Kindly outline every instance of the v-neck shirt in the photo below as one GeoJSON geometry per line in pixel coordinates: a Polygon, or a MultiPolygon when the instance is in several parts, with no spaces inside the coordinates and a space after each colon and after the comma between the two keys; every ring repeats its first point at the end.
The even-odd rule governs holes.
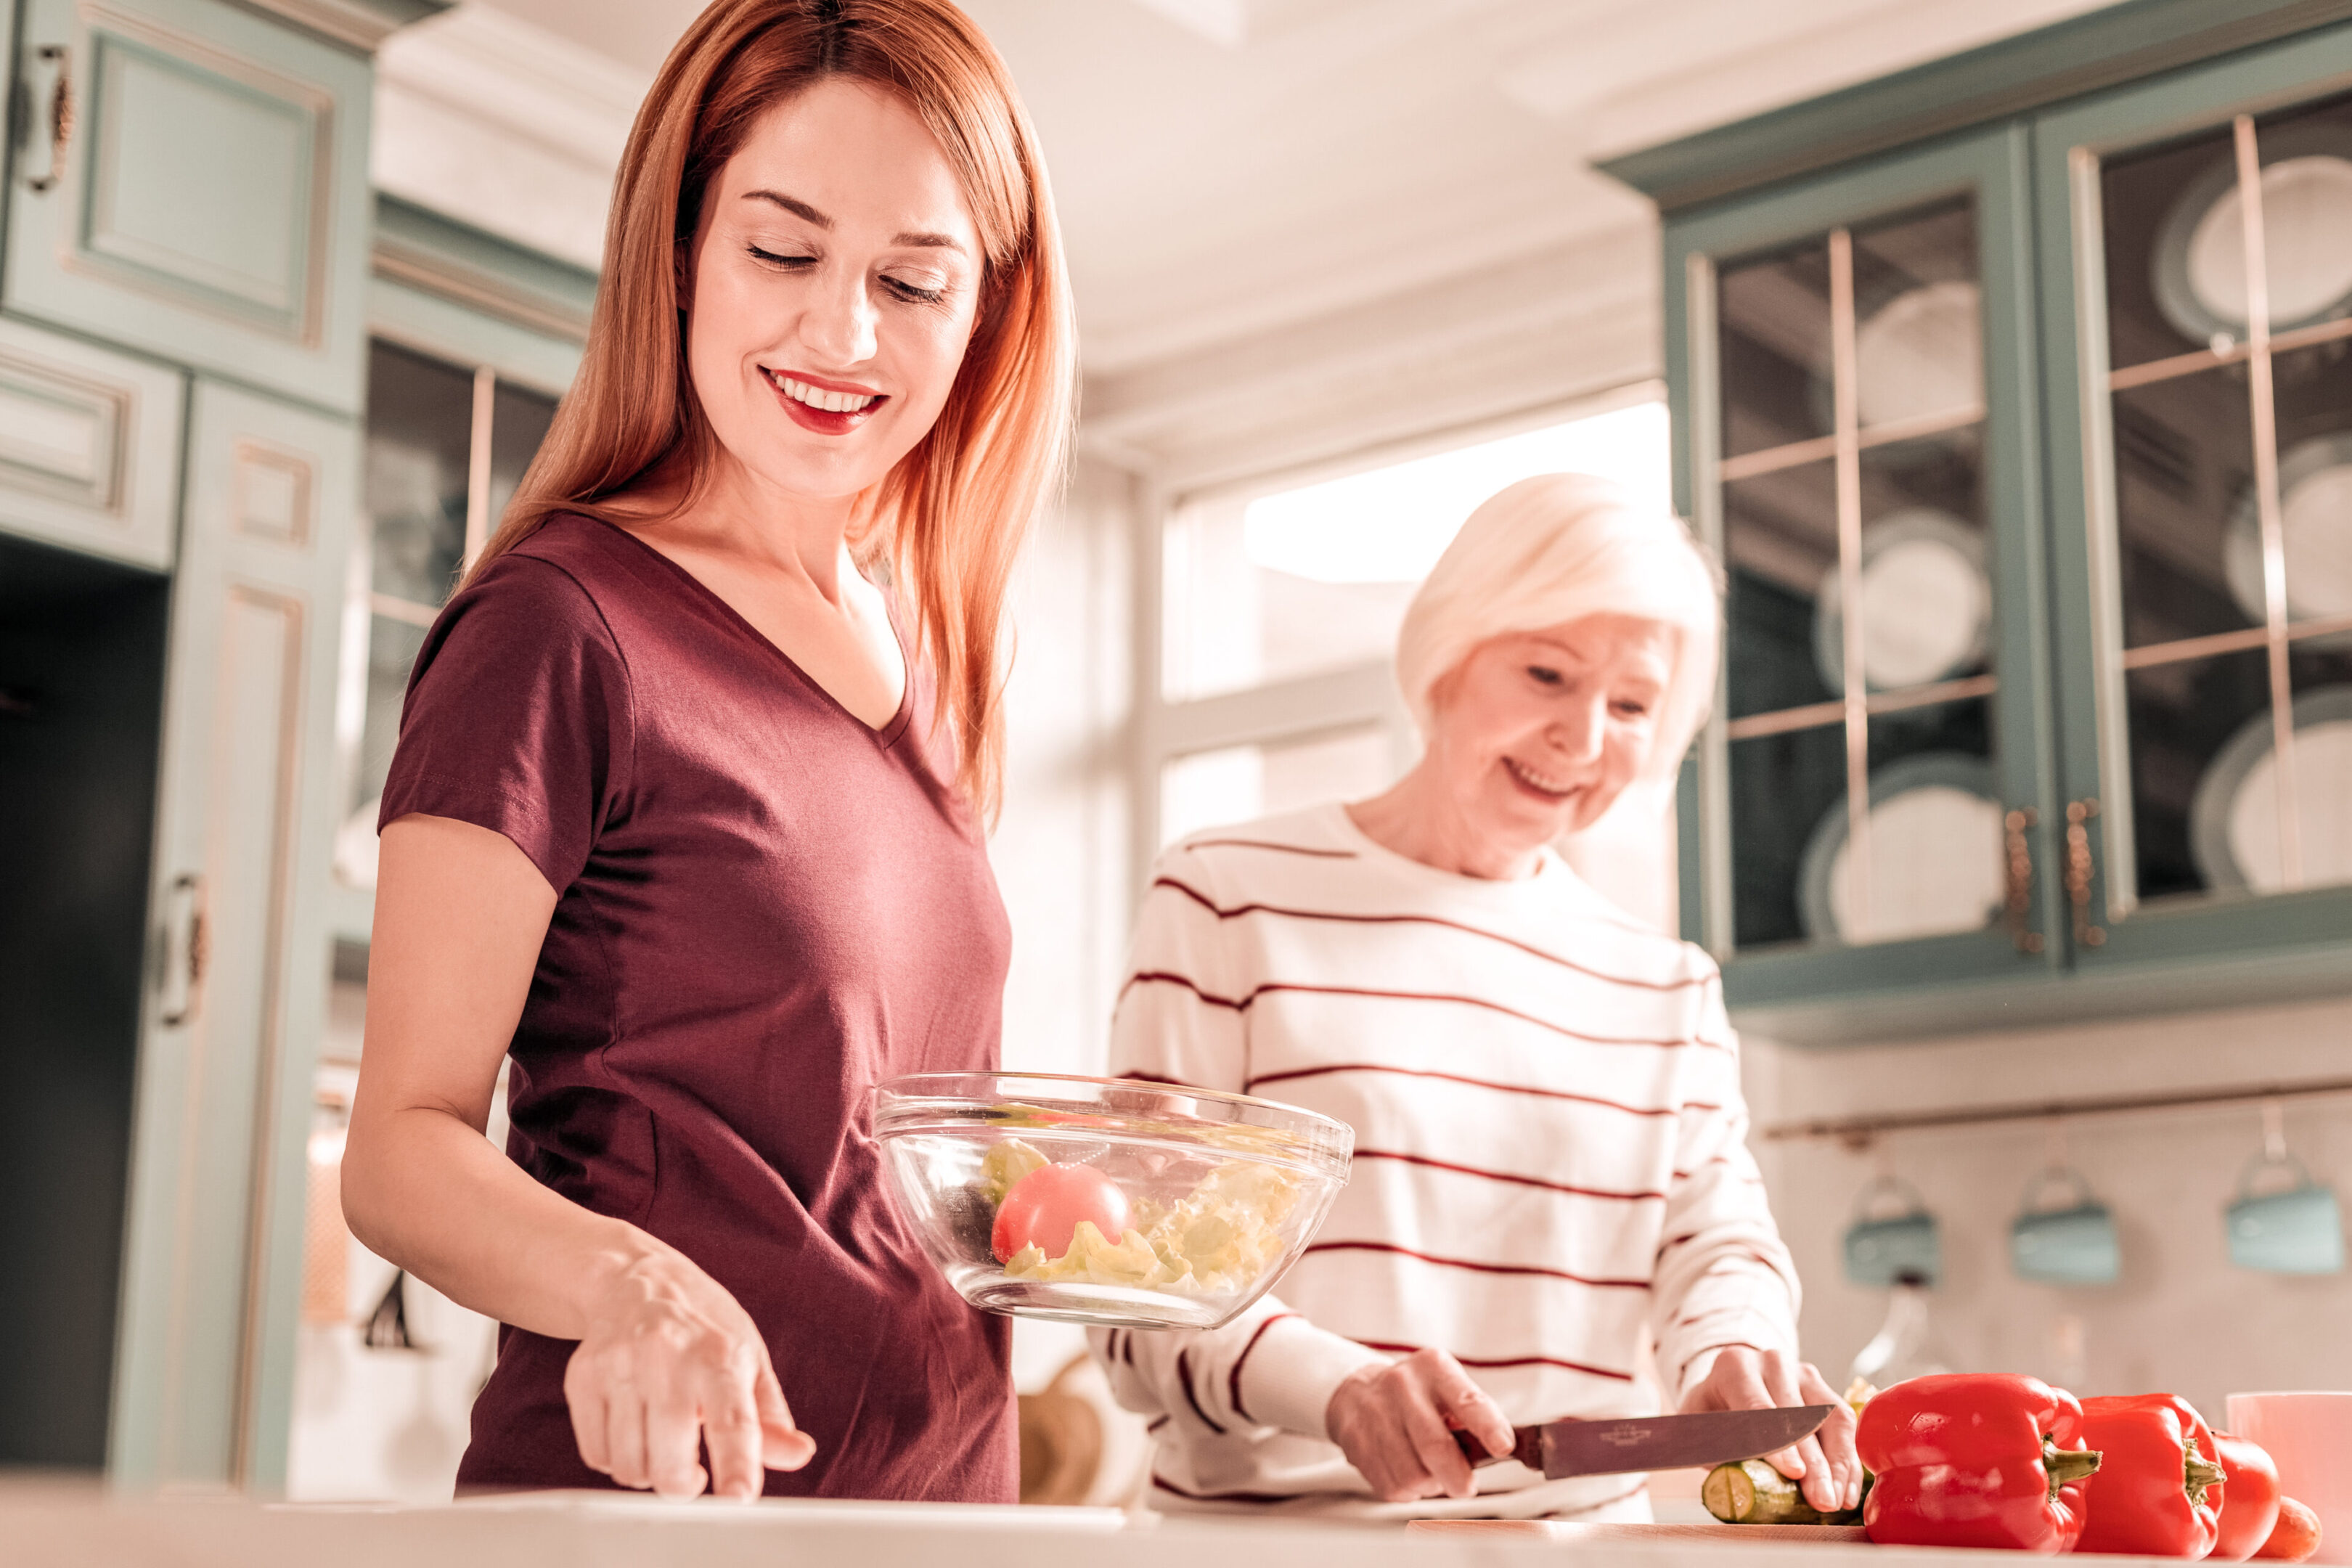
{"type": "MultiPolygon", "coordinates": [[[[877,731],[856,717],[699,579],[623,528],[564,513],[499,557],[443,610],[415,661],[380,822],[425,812],[499,831],[525,852],[559,896],[510,1049],[509,1153],[551,1189],[675,1245],[737,1297],[761,1328],[796,1421],[818,1444],[808,1468],[766,1476],[769,1494],[1008,1502],[1017,1494],[1017,1456],[1005,1321],[971,1310],[941,1279],[890,1201],[866,1111],[871,1086],[900,1073],[993,1068],[1010,930],[973,816],[960,795],[930,669],[909,658],[898,711],[877,731]]],[[[580,1458],[562,1388],[572,1343],[505,1327],[494,1373],[477,1401],[460,1489],[606,1486],[580,1458]]]]}

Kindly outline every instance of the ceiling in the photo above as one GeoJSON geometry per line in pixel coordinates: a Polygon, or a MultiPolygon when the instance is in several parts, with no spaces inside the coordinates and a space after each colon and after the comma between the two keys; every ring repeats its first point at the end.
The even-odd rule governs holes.
{"type": "MultiPolygon", "coordinates": [[[[2086,0],[963,0],[1008,59],[1045,142],[1076,288],[1089,374],[1117,373],[1430,285],[1647,219],[1640,199],[1585,166],[1593,155],[1663,139],[2094,8],[2086,0]]],[[[594,49],[648,79],[701,0],[471,0],[594,49]]]]}

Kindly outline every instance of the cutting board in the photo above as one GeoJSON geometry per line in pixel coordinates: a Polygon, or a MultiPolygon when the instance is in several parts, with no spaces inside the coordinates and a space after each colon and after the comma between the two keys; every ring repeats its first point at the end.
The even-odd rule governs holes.
{"type": "Polygon", "coordinates": [[[1866,1531],[1860,1526],[1803,1525],[1728,1525],[1717,1523],[1612,1523],[1538,1520],[1418,1520],[1408,1524],[1411,1531],[1545,1540],[1565,1543],[1633,1544],[1703,1542],[1744,1546],[1778,1543],[1867,1542],[1866,1531]]]}

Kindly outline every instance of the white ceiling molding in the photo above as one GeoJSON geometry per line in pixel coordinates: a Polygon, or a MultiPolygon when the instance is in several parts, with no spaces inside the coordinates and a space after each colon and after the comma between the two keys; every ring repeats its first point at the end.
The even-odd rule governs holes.
{"type": "Polygon", "coordinates": [[[1087,376],[1081,434],[1090,450],[1177,489],[1191,489],[1309,462],[1442,429],[1465,426],[1657,376],[1661,351],[1655,227],[1641,223],[1244,340],[1136,369],[1087,376]]]}
{"type": "Polygon", "coordinates": [[[378,187],[478,227],[583,266],[599,267],[613,177],[649,76],[543,28],[480,5],[469,4],[392,37],[378,56],[373,179],[378,187]]]}

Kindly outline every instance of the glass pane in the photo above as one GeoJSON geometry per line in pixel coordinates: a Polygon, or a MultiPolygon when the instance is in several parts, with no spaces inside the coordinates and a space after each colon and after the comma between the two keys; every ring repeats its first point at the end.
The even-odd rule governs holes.
{"type": "Polygon", "coordinates": [[[1415,589],[1475,506],[1515,481],[1538,474],[1578,471],[1613,479],[1664,507],[1671,505],[1667,420],[1663,405],[1653,402],[1276,493],[1201,501],[1176,511],[1163,531],[1163,694],[1176,702],[1391,658],[1399,625],[1415,589]]]}
{"type": "MultiPolygon", "coordinates": [[[[2255,130],[2261,163],[2266,279],[2273,331],[2285,331],[2352,314],[2352,98],[2342,97],[2262,119],[2255,130]]],[[[2242,264],[2232,277],[2243,279],[2242,264]]]]}
{"type": "Polygon", "coordinates": [[[438,606],[453,585],[463,555],[472,403],[472,374],[379,341],[372,343],[366,434],[365,500],[373,533],[373,584],[374,591],[428,606],[438,606]]]}
{"type": "Polygon", "coordinates": [[[1724,405],[1723,456],[1735,457],[1831,435],[1833,427],[1829,266],[1826,242],[1818,241],[1783,255],[1725,267],[1719,280],[1720,383],[1724,405]]]}
{"type": "Polygon", "coordinates": [[[1871,837],[1866,902],[1859,866],[1847,849],[1843,816],[1823,822],[1808,851],[1803,896],[1817,925],[1824,913],[1833,932],[1847,942],[1884,942],[1981,930],[2000,914],[2004,893],[2003,805],[1993,761],[1990,701],[1972,699],[1874,715],[1870,721],[1871,837]]]}
{"type": "Polygon", "coordinates": [[[2280,458],[2281,516],[2285,554],[2287,610],[2292,619],[2320,619],[2352,616],[2352,340],[2341,340],[2273,356],[2273,374],[2280,458]]]}
{"type": "Polygon", "coordinates": [[[1864,431],[1882,424],[1968,415],[1983,402],[1983,350],[1974,201],[1962,200],[1910,218],[1853,234],[1856,396],[1860,424],[1864,431]]]}
{"type": "Polygon", "coordinates": [[[2246,334],[2243,248],[2231,132],[2224,126],[2180,142],[2107,163],[2102,176],[2110,365],[2120,368],[2207,348],[2218,338],[2236,341],[2246,334]]]}
{"type": "MultiPolygon", "coordinates": [[[[1982,491],[1981,425],[1929,437],[1864,448],[1861,454],[1864,667],[1871,690],[1890,690],[1963,678],[1991,667],[1994,594],[1982,491]]],[[[1842,619],[1835,593],[1828,593],[1822,616],[1822,671],[1832,689],[1842,692],[1842,619]]]]}
{"type": "MultiPolygon", "coordinates": [[[[2244,800],[2247,778],[2257,760],[2268,754],[2269,708],[2266,656],[2260,648],[2212,658],[2157,666],[2126,672],[2126,689],[2132,772],[2133,826],[2139,897],[2146,900],[2247,886],[2232,847],[2232,819],[2252,809],[2244,800]]],[[[2271,864],[2277,865],[2274,832],[2271,864]]]]}
{"type": "Polygon", "coordinates": [[[493,400],[491,454],[487,517],[493,531],[502,520],[508,503],[547,434],[557,403],[544,395],[501,381],[496,386],[493,400]]]}
{"type": "Polygon", "coordinates": [[[364,727],[349,805],[354,811],[364,807],[372,824],[375,803],[381,795],[398,734],[399,721],[408,679],[425,636],[425,628],[378,615],[371,618],[364,727]]]}
{"type": "MultiPolygon", "coordinates": [[[[2296,814],[2303,885],[2315,887],[2352,882],[2352,636],[2317,638],[2290,649],[2290,675],[2294,694],[2296,814]]],[[[2256,885],[2261,882],[2259,862],[2252,868],[2256,885]]]]}
{"type": "Polygon", "coordinates": [[[1296,741],[1225,749],[1177,758],[1163,766],[1160,784],[1160,837],[1163,845],[1202,828],[1248,820],[1335,801],[1355,801],[1379,794],[1397,774],[1389,732],[1378,726],[1366,726],[1296,741]]]}
{"type": "Polygon", "coordinates": [[[1786,733],[1732,742],[1728,747],[1735,941],[1741,949],[1800,942],[1815,932],[1801,905],[1802,870],[1808,844],[1827,823],[1842,819],[1845,809],[1843,726],[1832,724],[1786,733]]]}
{"type": "Polygon", "coordinates": [[[1725,484],[1722,490],[1727,582],[1728,716],[1736,719],[1833,699],[1842,665],[1832,623],[1823,658],[1823,616],[1817,612],[1825,592],[1833,592],[1838,557],[1833,465],[1826,459],[1725,484]]]}
{"type": "Polygon", "coordinates": [[[2252,492],[2252,414],[2247,367],[2241,363],[2117,392],[2111,397],[2125,645],[2136,647],[2260,626],[2264,623],[2258,522],[2252,492]]]}

